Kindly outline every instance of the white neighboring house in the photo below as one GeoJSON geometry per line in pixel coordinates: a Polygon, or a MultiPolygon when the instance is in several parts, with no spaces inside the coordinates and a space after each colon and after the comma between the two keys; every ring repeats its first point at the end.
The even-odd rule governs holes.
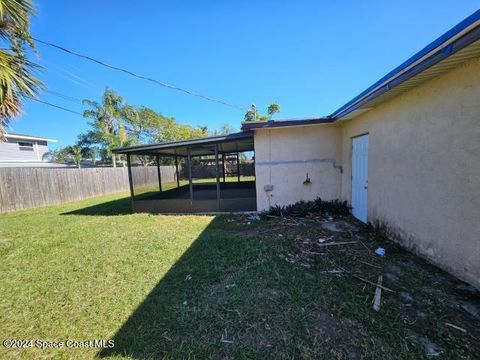
{"type": "Polygon", "coordinates": [[[60,164],[50,163],[45,157],[49,150],[48,145],[49,142],[57,142],[57,140],[53,139],[29,135],[14,133],[10,132],[10,133],[5,134],[6,142],[0,142],[0,167],[40,167],[65,166],[60,164]]]}

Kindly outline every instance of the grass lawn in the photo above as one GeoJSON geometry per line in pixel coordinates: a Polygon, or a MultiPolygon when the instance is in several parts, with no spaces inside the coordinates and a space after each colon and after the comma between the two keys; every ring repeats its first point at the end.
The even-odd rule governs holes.
{"type": "Polygon", "coordinates": [[[0,333],[2,339],[78,340],[113,339],[116,347],[109,349],[0,349],[0,358],[79,358],[110,357],[143,359],[148,358],[238,358],[413,359],[424,358],[427,350],[440,351],[443,359],[476,359],[480,351],[480,322],[474,311],[480,302],[473,290],[446,274],[355,223],[343,231],[325,227],[325,218],[248,220],[245,215],[205,216],[172,216],[129,213],[130,200],[123,195],[113,195],[64,205],[0,215],[0,333]],[[384,285],[395,292],[383,291],[380,312],[372,311],[373,287],[354,277],[349,271],[375,283],[379,274],[384,274],[384,285]],[[342,246],[319,247],[317,241],[320,237],[328,242],[346,240],[359,242],[342,246]],[[386,248],[387,256],[382,258],[372,254],[378,245],[386,248]],[[465,332],[445,324],[461,327],[465,332]]]}
{"type": "MultiPolygon", "coordinates": [[[[151,185],[139,187],[136,187],[134,190],[136,196],[146,195],[152,195],[149,193],[156,193],[159,189],[158,184],[151,185]]],[[[193,184],[206,183],[216,183],[216,178],[196,178],[192,180],[193,184]]],[[[165,191],[177,188],[177,182],[170,182],[166,183],[162,183],[162,190],[165,191]]],[[[241,176],[239,180],[243,182],[246,181],[255,181],[255,176],[241,176]]],[[[239,178],[235,177],[226,177],[225,182],[237,182],[239,178]]],[[[189,183],[188,179],[180,179],[179,184],[181,186],[188,185],[189,183]]],[[[220,182],[223,182],[223,178],[220,178],[220,182]]]]}

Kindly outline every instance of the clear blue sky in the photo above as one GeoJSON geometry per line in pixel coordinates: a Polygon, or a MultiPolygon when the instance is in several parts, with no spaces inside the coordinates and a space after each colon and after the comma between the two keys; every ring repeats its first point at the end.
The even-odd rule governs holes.
{"type": "MultiPolygon", "coordinates": [[[[262,110],[273,101],[280,102],[283,111],[276,118],[295,118],[328,115],[437,37],[478,9],[478,1],[463,0],[407,1],[255,1],[251,0],[235,1],[145,1],[92,0],[60,1],[36,0],[38,14],[31,25],[34,36],[161,80],[234,103],[247,106],[254,102],[262,110]]],[[[150,107],[183,123],[219,128],[224,122],[239,128],[243,112],[160,87],[101,67],[42,45],[38,44],[39,57],[36,61],[44,67],[41,77],[48,89],[77,98],[99,99],[106,86],[116,90],[130,103],[150,107]]],[[[60,141],[53,147],[73,144],[79,133],[88,128],[82,117],[28,101],[23,116],[11,124],[14,131],[56,138],[60,141]]],[[[40,99],[82,112],[82,103],[68,101],[43,92],[40,99]]]]}

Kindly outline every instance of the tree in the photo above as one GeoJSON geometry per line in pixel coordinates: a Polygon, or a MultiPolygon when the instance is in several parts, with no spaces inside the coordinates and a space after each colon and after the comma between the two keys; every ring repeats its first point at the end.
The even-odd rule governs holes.
{"type": "Polygon", "coordinates": [[[34,49],[34,44],[30,32],[30,17],[34,12],[34,8],[31,0],[0,0],[0,38],[5,45],[0,50],[0,140],[4,139],[5,130],[4,126],[21,113],[22,103],[24,99],[35,96],[38,91],[42,88],[42,84],[32,73],[38,67],[26,59],[26,48],[34,49]]]}
{"type": "Polygon", "coordinates": [[[212,136],[226,135],[231,134],[237,132],[237,131],[234,127],[229,124],[226,123],[221,126],[220,130],[215,129],[209,133],[211,137],[212,136]]]}
{"type": "Polygon", "coordinates": [[[277,103],[273,103],[269,105],[267,109],[267,112],[270,117],[270,118],[275,114],[280,112],[280,105],[277,103]]]}
{"type": "Polygon", "coordinates": [[[65,163],[71,161],[73,161],[79,169],[81,166],[81,161],[84,157],[88,149],[82,147],[78,145],[69,146],[50,151],[46,155],[45,157],[54,162],[59,163],[65,163]]]}
{"type": "Polygon", "coordinates": [[[81,161],[83,158],[83,149],[79,145],[76,145],[69,147],[68,151],[70,154],[72,159],[78,168],[82,167],[81,166],[81,161]]]}
{"type": "Polygon", "coordinates": [[[96,164],[97,157],[99,150],[98,152],[98,148],[94,147],[90,147],[86,149],[88,156],[90,156],[92,163],[93,166],[97,165],[96,164]]]}
{"type": "MultiPolygon", "coordinates": [[[[98,147],[102,160],[110,156],[115,167],[115,159],[124,160],[126,156],[121,154],[113,155],[112,150],[115,148],[146,143],[182,140],[197,137],[203,137],[208,135],[208,129],[179,124],[174,118],[165,116],[160,113],[146,107],[140,107],[125,103],[122,97],[114,91],[107,88],[103,94],[101,102],[89,100],[84,100],[84,104],[89,107],[84,112],[84,117],[89,119],[90,129],[86,132],[79,135],[77,145],[85,148],[98,147]]],[[[146,156],[137,158],[143,165],[147,165],[153,161],[151,157],[146,156]]]]}
{"type": "Polygon", "coordinates": [[[277,103],[271,103],[267,108],[267,115],[263,115],[259,114],[257,107],[254,105],[246,112],[244,117],[244,121],[248,122],[251,121],[266,121],[270,120],[273,116],[275,114],[280,112],[280,105],[277,103]]]}
{"type": "Polygon", "coordinates": [[[107,88],[103,94],[101,103],[87,99],[83,100],[83,104],[91,108],[85,110],[83,114],[85,118],[93,120],[90,123],[92,129],[85,135],[80,135],[82,143],[89,142],[92,144],[99,143],[109,150],[112,158],[113,167],[116,167],[116,156],[111,151],[114,147],[122,146],[127,140],[124,126],[120,119],[122,108],[123,98],[114,91],[107,88]]]}

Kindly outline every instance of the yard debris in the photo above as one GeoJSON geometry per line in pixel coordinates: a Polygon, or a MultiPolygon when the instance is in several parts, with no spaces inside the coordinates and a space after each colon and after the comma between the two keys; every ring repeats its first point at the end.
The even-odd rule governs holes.
{"type": "Polygon", "coordinates": [[[343,273],[346,271],[344,270],[335,269],[331,270],[320,271],[321,273],[325,273],[336,274],[343,273]]]}
{"type": "Polygon", "coordinates": [[[186,274],[185,281],[189,281],[193,278],[192,277],[189,273],[187,276],[186,274]]]}
{"type": "Polygon", "coordinates": [[[169,334],[168,333],[166,330],[162,335],[162,337],[171,342],[172,342],[172,339],[165,334],[169,334]]]}
{"type": "Polygon", "coordinates": [[[247,219],[251,221],[258,221],[260,220],[260,216],[257,214],[254,214],[247,216],[247,219]]]}
{"type": "Polygon", "coordinates": [[[382,268],[379,266],[375,265],[368,262],[367,262],[360,260],[356,260],[359,262],[372,267],[377,268],[382,268]]]}
{"type": "Polygon", "coordinates": [[[445,325],[446,325],[453,328],[465,333],[467,333],[467,330],[456,325],[446,322],[445,325]]]}
{"type": "Polygon", "coordinates": [[[376,254],[383,257],[384,255],[385,257],[386,252],[384,248],[380,247],[375,250],[375,254],[376,254]]]}
{"type": "Polygon", "coordinates": [[[319,244],[318,246],[322,247],[329,246],[341,245],[354,244],[359,242],[357,241],[346,241],[342,242],[334,242],[319,244]]]}
{"type": "Polygon", "coordinates": [[[186,301],[185,300],[182,304],[185,306],[187,306],[188,302],[186,301]]]}
{"type": "Polygon", "coordinates": [[[381,291],[382,287],[383,277],[382,275],[379,275],[376,288],[375,293],[373,304],[373,309],[378,312],[380,310],[381,296],[381,291]]]}
{"type": "Polygon", "coordinates": [[[236,284],[234,283],[230,284],[228,284],[224,287],[228,289],[236,286],[236,284]]]}
{"type": "Polygon", "coordinates": [[[384,290],[390,292],[395,292],[395,291],[389,288],[382,285],[379,285],[373,282],[363,278],[355,274],[352,274],[353,277],[357,279],[373,286],[379,287],[384,290]]]}
{"type": "Polygon", "coordinates": [[[227,331],[226,328],[224,334],[222,334],[221,338],[221,342],[223,343],[227,343],[232,344],[235,342],[232,340],[228,340],[227,337],[227,331]]]}
{"type": "Polygon", "coordinates": [[[334,220],[336,221],[328,220],[330,221],[326,221],[322,222],[321,226],[322,228],[331,232],[337,233],[341,233],[358,230],[357,229],[357,227],[349,222],[348,222],[344,220],[334,220]]]}

